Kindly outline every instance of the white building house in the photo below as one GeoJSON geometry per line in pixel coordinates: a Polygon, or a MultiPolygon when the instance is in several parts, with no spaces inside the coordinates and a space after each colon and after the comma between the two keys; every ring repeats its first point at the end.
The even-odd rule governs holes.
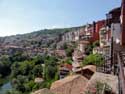
{"type": "Polygon", "coordinates": [[[113,37],[114,42],[117,43],[121,43],[121,24],[119,23],[112,23],[111,26],[111,34],[113,37]]]}

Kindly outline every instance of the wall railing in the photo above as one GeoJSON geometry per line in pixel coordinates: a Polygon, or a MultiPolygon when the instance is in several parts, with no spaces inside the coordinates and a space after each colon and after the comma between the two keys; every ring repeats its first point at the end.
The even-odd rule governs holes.
{"type": "Polygon", "coordinates": [[[121,56],[119,52],[117,54],[117,59],[118,63],[117,61],[118,65],[118,82],[119,90],[119,94],[125,94],[125,80],[124,67],[124,63],[121,56]]]}

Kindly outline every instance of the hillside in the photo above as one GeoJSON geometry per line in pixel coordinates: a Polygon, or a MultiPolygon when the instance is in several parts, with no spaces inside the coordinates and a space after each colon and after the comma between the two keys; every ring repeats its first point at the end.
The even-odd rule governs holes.
{"type": "Polygon", "coordinates": [[[67,28],[51,29],[47,29],[36,31],[30,33],[18,35],[9,36],[5,37],[0,37],[0,44],[3,45],[12,45],[24,47],[38,46],[39,47],[46,47],[51,46],[48,44],[60,41],[62,35],[67,32],[74,31],[82,27],[82,26],[78,27],[67,28]]]}

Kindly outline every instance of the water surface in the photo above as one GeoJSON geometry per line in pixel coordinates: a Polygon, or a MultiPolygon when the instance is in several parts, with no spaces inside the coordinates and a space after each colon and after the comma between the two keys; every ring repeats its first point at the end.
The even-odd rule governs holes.
{"type": "Polygon", "coordinates": [[[11,83],[9,82],[6,83],[0,87],[0,94],[5,94],[6,92],[7,91],[12,89],[11,83]]]}

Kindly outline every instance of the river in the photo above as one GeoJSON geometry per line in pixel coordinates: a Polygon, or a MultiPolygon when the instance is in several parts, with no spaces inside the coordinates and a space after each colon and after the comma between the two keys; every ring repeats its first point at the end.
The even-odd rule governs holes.
{"type": "Polygon", "coordinates": [[[2,86],[0,88],[0,94],[5,94],[5,92],[12,89],[11,83],[9,82],[6,83],[2,86]]]}

